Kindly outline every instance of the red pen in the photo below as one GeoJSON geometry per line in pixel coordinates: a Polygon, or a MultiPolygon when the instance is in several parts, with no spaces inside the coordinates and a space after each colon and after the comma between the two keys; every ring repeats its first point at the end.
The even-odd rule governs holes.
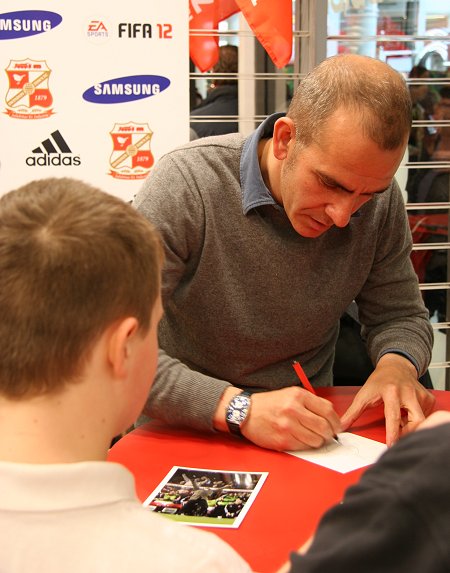
{"type": "MultiPolygon", "coordinates": [[[[298,361],[292,361],[292,365],[300,381],[304,388],[316,396],[317,394],[314,388],[311,384],[303,369],[298,361]]],[[[334,434],[333,439],[337,444],[341,445],[341,442],[339,442],[338,436],[334,434]]]]}
{"type": "Polygon", "coordinates": [[[293,360],[292,365],[300,381],[306,390],[307,390],[316,395],[316,392],[307,377],[299,362],[298,361],[294,361],[293,360]]]}

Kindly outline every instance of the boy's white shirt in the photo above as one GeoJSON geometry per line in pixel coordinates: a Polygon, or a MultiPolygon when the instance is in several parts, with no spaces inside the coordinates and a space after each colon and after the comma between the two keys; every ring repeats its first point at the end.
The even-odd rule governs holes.
{"type": "Polygon", "coordinates": [[[106,572],[138,570],[137,567],[157,573],[169,573],[182,570],[186,573],[198,573],[206,571],[213,573],[250,573],[250,567],[233,549],[213,534],[173,522],[144,508],[135,496],[133,476],[125,467],[111,462],[87,462],[63,464],[22,464],[0,461],[0,531],[0,567],[9,573],[29,572],[64,573],[106,572]]]}

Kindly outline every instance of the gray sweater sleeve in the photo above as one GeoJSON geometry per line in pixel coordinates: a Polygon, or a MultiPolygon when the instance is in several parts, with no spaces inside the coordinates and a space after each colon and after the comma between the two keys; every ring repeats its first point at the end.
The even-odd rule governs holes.
{"type": "Polygon", "coordinates": [[[398,185],[394,182],[395,192],[391,193],[389,206],[382,230],[377,237],[376,254],[371,271],[364,286],[356,299],[358,305],[363,337],[367,338],[367,347],[373,363],[376,364],[382,354],[391,349],[404,352],[413,357],[419,367],[419,376],[425,372],[431,358],[431,350],[433,342],[433,334],[427,310],[422,301],[418,285],[418,281],[409,256],[412,248],[412,240],[404,204],[398,185]]]}
{"type": "MultiPolygon", "coordinates": [[[[134,206],[159,229],[162,239],[166,257],[163,271],[162,296],[165,313],[171,313],[170,300],[178,287],[182,288],[183,275],[194,272],[198,259],[201,254],[204,237],[204,212],[202,202],[197,190],[197,183],[188,166],[182,172],[168,155],[162,158],[153,170],[135,199],[134,206]],[[170,190],[170,201],[167,200],[167,194],[170,190]]],[[[204,430],[212,430],[212,419],[219,400],[229,382],[212,377],[192,369],[160,348],[157,374],[148,400],[144,410],[145,415],[178,425],[185,425],[204,430]]],[[[164,329],[164,317],[160,328],[164,329]]],[[[184,344],[189,345],[190,341],[185,339],[184,344]]],[[[181,315],[176,320],[184,320],[181,315]]]]}

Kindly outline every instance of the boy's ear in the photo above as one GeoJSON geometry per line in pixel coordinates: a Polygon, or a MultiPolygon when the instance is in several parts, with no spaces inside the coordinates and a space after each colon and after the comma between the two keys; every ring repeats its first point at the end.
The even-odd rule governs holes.
{"type": "Polygon", "coordinates": [[[108,359],[114,375],[119,378],[126,377],[128,370],[128,365],[132,350],[134,338],[138,330],[139,324],[137,319],[133,317],[127,317],[114,325],[108,342],[108,359]]]}
{"type": "Polygon", "coordinates": [[[275,122],[272,142],[274,155],[278,160],[282,160],[287,157],[289,146],[295,143],[295,139],[296,131],[294,123],[291,118],[285,116],[280,118],[275,122]]]}

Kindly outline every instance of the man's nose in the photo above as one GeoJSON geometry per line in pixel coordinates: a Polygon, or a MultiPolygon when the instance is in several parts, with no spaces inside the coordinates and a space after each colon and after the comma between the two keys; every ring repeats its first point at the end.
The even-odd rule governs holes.
{"type": "Polygon", "coordinates": [[[354,197],[350,196],[341,197],[333,202],[328,204],[325,209],[326,214],[333,222],[337,227],[343,227],[347,226],[353,213],[355,205],[354,197]]]}

